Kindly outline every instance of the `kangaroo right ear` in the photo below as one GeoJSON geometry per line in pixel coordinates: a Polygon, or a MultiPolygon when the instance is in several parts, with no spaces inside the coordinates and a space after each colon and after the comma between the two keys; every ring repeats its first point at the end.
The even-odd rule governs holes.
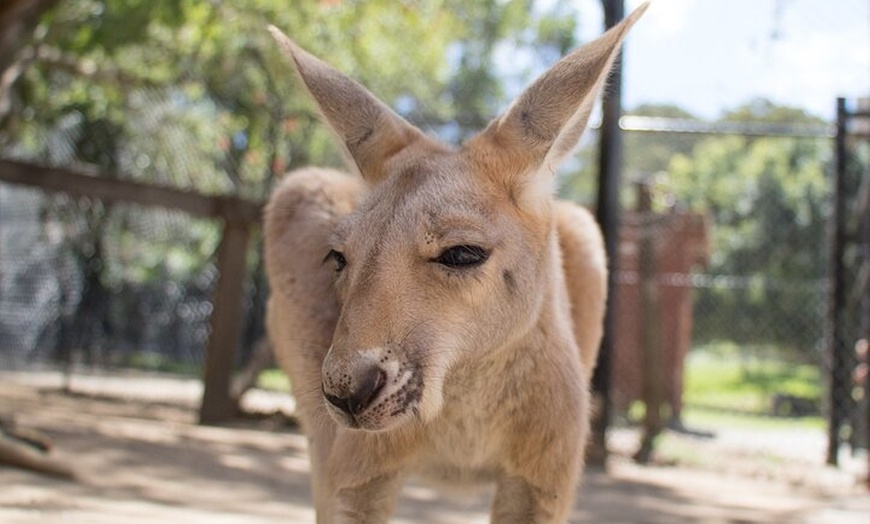
{"type": "Polygon", "coordinates": [[[584,130],[595,100],[608,75],[626,34],[648,7],[646,2],[620,23],[595,40],[564,57],[528,87],[503,115],[492,122],[486,130],[466,143],[467,150],[476,154],[505,185],[515,197],[519,195],[529,196],[533,202],[541,198],[552,198],[555,168],[577,143],[584,130]]]}
{"type": "Polygon", "coordinates": [[[283,50],[291,59],[299,76],[331,129],[336,135],[346,157],[351,161],[351,165],[367,182],[376,183],[385,175],[385,165],[390,158],[420,138],[425,138],[425,134],[398,115],[358,83],[302,49],[276,27],[269,26],[270,31],[283,50]]]}

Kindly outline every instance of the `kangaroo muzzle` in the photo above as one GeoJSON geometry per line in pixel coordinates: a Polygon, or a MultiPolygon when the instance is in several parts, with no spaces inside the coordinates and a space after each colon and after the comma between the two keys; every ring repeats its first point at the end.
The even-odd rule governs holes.
{"type": "Polygon", "coordinates": [[[396,357],[394,349],[379,347],[365,350],[351,351],[337,349],[333,345],[322,365],[321,387],[324,399],[330,414],[336,422],[349,428],[377,431],[394,427],[406,419],[408,415],[416,413],[416,405],[422,395],[422,381],[416,367],[412,365],[402,365],[396,357]]]}
{"type": "Polygon", "coordinates": [[[360,414],[369,406],[383,388],[386,381],[386,372],[375,365],[367,369],[362,370],[354,375],[343,374],[336,385],[331,381],[324,381],[322,386],[324,398],[334,407],[339,409],[346,415],[353,417],[360,414]]]}

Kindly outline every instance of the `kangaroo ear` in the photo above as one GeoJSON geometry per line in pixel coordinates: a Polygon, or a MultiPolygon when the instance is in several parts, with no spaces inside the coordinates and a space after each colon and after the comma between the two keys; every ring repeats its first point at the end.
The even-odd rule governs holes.
{"type": "Polygon", "coordinates": [[[353,167],[370,183],[376,183],[384,176],[386,163],[391,157],[418,139],[425,137],[424,133],[403,119],[358,83],[302,49],[276,27],[269,26],[270,31],[281,47],[292,61],[299,76],[319,108],[328,125],[337,136],[344,152],[353,167]]]}
{"type": "Polygon", "coordinates": [[[508,178],[504,182],[513,192],[518,184],[522,188],[529,186],[544,188],[547,197],[551,197],[553,190],[553,173],[558,165],[577,143],[584,131],[598,93],[605,82],[627,32],[648,7],[646,2],[625,19],[600,37],[564,57],[528,87],[503,115],[495,120],[479,135],[471,139],[466,146],[490,168],[486,170],[498,177],[508,178]]]}

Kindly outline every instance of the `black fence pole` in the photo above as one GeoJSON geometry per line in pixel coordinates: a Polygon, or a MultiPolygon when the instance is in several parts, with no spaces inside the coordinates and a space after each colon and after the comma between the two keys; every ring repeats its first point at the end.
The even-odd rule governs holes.
{"type": "MultiPolygon", "coordinates": [[[[864,410],[863,431],[863,443],[867,455],[866,472],[866,480],[867,488],[870,489],[870,278],[865,277],[860,302],[860,318],[859,322],[860,336],[856,350],[859,366],[863,366],[864,371],[863,384],[863,396],[861,404],[864,410]]],[[[858,213],[860,228],[860,248],[861,264],[865,275],[870,274],[870,176],[863,181],[862,199],[859,203],[858,213]]],[[[870,122],[870,114],[865,113],[863,117],[865,122],[870,122]]]]}
{"type": "Polygon", "coordinates": [[[835,168],[833,184],[833,207],[830,221],[829,290],[828,296],[827,343],[830,367],[829,386],[829,409],[827,463],[831,465],[838,465],[839,438],[842,424],[847,415],[848,400],[845,396],[851,394],[850,381],[851,375],[848,365],[847,345],[844,330],[844,309],[846,305],[846,279],[843,255],[846,239],[846,184],[847,154],[846,143],[848,114],[845,98],[837,98],[837,131],[835,139],[835,168]]]}
{"type": "MultiPolygon", "coordinates": [[[[596,217],[602,229],[609,262],[608,300],[603,337],[597,364],[592,380],[592,388],[597,407],[592,427],[592,454],[588,457],[591,464],[602,467],[606,466],[607,457],[606,434],[611,419],[610,394],[610,384],[615,305],[615,276],[617,265],[619,214],[619,197],[622,149],[619,121],[621,110],[622,73],[620,53],[610,77],[602,107],[603,112],[599,143],[599,174],[596,217]]],[[[605,28],[610,29],[624,17],[624,0],[603,0],[605,28]]]]}

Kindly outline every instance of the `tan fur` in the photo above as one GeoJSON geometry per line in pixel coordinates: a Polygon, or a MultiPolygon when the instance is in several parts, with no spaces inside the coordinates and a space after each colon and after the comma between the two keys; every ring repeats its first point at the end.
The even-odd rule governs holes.
{"type": "Polygon", "coordinates": [[[606,262],[600,232],[587,211],[552,199],[552,170],[579,137],[625,32],[643,11],[643,7],[622,24],[559,62],[479,135],[456,150],[436,142],[400,118],[360,86],[302,50],[272,29],[360,176],[312,168],[289,174],[274,192],[265,215],[266,259],[271,288],[267,319],[270,338],[280,363],[290,376],[310,445],[313,490],[319,523],[387,522],[404,478],[412,473],[455,486],[494,480],[497,485],[492,522],[562,522],[568,517],[581,468],[589,415],[588,385],[601,336],[606,290],[606,262]]]}

